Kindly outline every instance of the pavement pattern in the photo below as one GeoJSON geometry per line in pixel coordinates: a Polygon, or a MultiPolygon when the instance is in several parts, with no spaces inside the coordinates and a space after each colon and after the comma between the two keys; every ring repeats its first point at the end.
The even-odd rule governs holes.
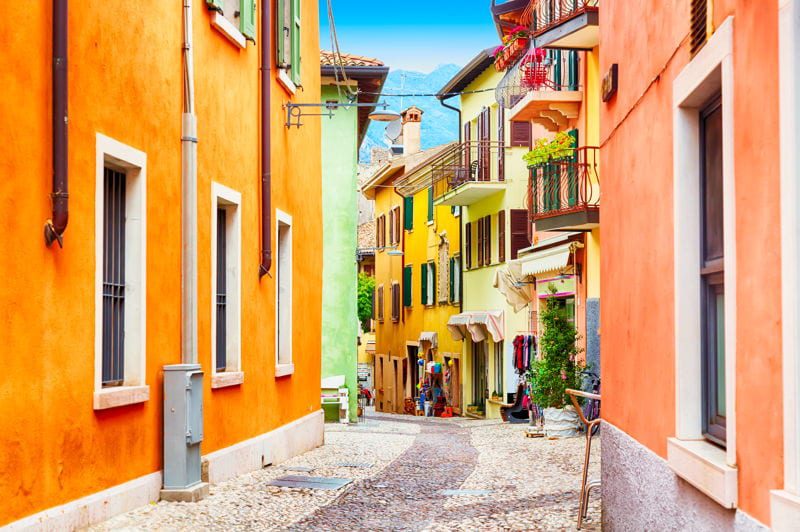
{"type": "MultiPolygon", "coordinates": [[[[159,502],[116,517],[93,528],[99,530],[277,530],[298,531],[381,530],[414,531],[474,530],[575,530],[584,441],[582,437],[563,440],[531,439],[524,436],[525,425],[511,425],[489,420],[422,418],[369,412],[366,421],[348,426],[326,423],[325,445],[288,461],[212,486],[209,498],[195,504],[159,502]],[[340,490],[330,491],[269,486],[270,480],[286,475],[350,478],[354,481],[340,490]],[[451,489],[452,496],[441,493],[451,489]]],[[[582,530],[600,530],[599,491],[592,493],[589,516],[582,530]]],[[[595,436],[590,478],[599,478],[599,438],[595,436]]]]}

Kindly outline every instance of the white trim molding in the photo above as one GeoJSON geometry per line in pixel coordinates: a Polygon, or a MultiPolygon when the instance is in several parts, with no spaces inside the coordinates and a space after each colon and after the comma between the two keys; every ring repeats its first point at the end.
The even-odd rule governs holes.
{"type": "Polygon", "coordinates": [[[147,158],[145,153],[97,132],[96,137],[95,213],[95,323],[94,338],[95,366],[93,409],[104,409],[147,401],[149,397],[149,389],[146,383],[146,326],[147,320],[146,289],[147,211],[147,181],[146,168],[147,158]],[[120,387],[104,388],[102,384],[103,336],[103,297],[104,187],[106,166],[126,173],[125,260],[124,382],[120,387]]]}
{"type": "Polygon", "coordinates": [[[702,49],[684,68],[673,82],[674,234],[675,270],[674,287],[675,293],[676,437],[668,442],[670,466],[682,477],[699,488],[726,507],[736,507],[736,351],[737,347],[736,232],[735,175],[734,169],[733,17],[728,17],[702,49]],[[726,414],[726,450],[722,451],[703,438],[702,360],[701,351],[702,346],[700,289],[700,190],[699,109],[716,93],[722,93],[722,123],[724,232],[725,332],[726,414]],[[703,472],[720,477],[712,481],[702,476],[703,472]],[[715,486],[721,490],[709,493],[715,486]]]}
{"type": "Polygon", "coordinates": [[[212,14],[211,21],[211,25],[225,36],[233,44],[242,49],[246,48],[247,41],[245,37],[233,23],[226,18],[222,13],[216,11],[212,14]]]}
{"type": "Polygon", "coordinates": [[[162,484],[162,473],[158,471],[92,494],[37,513],[6,525],[3,530],[16,531],[79,530],[107,520],[117,515],[158,501],[162,484]]]}
{"type": "Polygon", "coordinates": [[[241,289],[242,281],[241,270],[242,256],[241,193],[216,182],[211,183],[211,243],[210,247],[211,263],[211,309],[211,347],[212,389],[242,384],[244,380],[241,356],[241,324],[242,306],[241,289]],[[221,207],[226,213],[226,264],[226,369],[219,373],[216,368],[216,324],[217,253],[218,231],[217,212],[221,207]]]}
{"type": "Polygon", "coordinates": [[[800,522],[800,412],[797,401],[800,390],[800,285],[800,214],[797,209],[800,204],[800,177],[797,168],[800,145],[800,73],[796,60],[800,53],[800,0],[780,0],[778,16],[779,38],[779,95],[780,167],[782,320],[783,418],[783,439],[784,489],[771,491],[771,525],[775,531],[794,530],[800,522]]]}
{"type": "Polygon", "coordinates": [[[276,377],[291,375],[294,371],[293,355],[293,251],[292,216],[276,208],[275,224],[276,236],[276,255],[275,308],[275,347],[276,377]]]}

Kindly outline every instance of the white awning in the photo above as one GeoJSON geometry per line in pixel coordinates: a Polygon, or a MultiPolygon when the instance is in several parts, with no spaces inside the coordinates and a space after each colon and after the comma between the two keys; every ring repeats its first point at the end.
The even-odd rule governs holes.
{"type": "Polygon", "coordinates": [[[495,343],[504,340],[504,320],[503,311],[471,311],[451,316],[448,322],[447,326],[454,340],[458,341],[464,339],[468,333],[474,342],[479,342],[487,339],[487,332],[495,343]]]}
{"type": "Polygon", "coordinates": [[[430,344],[430,348],[438,348],[438,332],[424,331],[420,334],[419,341],[420,343],[424,342],[428,342],[430,344]]]}
{"type": "Polygon", "coordinates": [[[531,299],[531,290],[528,284],[522,282],[524,277],[521,273],[521,263],[516,260],[511,260],[506,268],[496,270],[493,285],[496,288],[505,296],[506,300],[516,313],[527,307],[531,299]]]}
{"type": "Polygon", "coordinates": [[[570,244],[566,243],[555,247],[532,253],[520,260],[522,267],[522,275],[534,275],[545,272],[564,269],[568,264],[570,256],[570,244]]]}

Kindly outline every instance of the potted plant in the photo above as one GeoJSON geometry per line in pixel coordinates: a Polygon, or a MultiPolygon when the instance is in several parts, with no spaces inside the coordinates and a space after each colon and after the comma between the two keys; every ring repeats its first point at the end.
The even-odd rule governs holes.
{"type": "Polygon", "coordinates": [[[523,155],[523,159],[529,168],[551,162],[562,160],[572,156],[575,148],[575,141],[574,137],[565,132],[559,132],[551,139],[541,137],[536,140],[532,149],[527,153],[523,155]]]}
{"type": "Polygon", "coordinates": [[[556,289],[551,283],[549,287],[550,295],[545,302],[545,308],[540,315],[543,331],[539,339],[540,357],[533,362],[527,376],[531,384],[531,397],[534,403],[544,409],[544,430],[547,437],[569,437],[575,435],[579,419],[566,393],[567,388],[581,389],[581,372],[584,368],[584,364],[578,361],[577,357],[581,350],[577,345],[579,335],[568,314],[568,309],[555,297],[556,289]]]}
{"type": "Polygon", "coordinates": [[[518,25],[510,30],[510,32],[503,37],[503,45],[499,46],[494,50],[493,54],[496,70],[501,71],[507,69],[519,57],[527,50],[530,40],[530,36],[528,28],[518,25]]]}

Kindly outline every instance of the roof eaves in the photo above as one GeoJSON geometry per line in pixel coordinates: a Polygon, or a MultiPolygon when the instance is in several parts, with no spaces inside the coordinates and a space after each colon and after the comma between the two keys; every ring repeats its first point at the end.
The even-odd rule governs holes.
{"type": "Polygon", "coordinates": [[[494,59],[492,55],[494,48],[486,48],[480,52],[452,78],[445,85],[437,94],[437,98],[441,100],[448,98],[450,93],[459,92],[463,90],[483,72],[494,63],[494,59]]]}

